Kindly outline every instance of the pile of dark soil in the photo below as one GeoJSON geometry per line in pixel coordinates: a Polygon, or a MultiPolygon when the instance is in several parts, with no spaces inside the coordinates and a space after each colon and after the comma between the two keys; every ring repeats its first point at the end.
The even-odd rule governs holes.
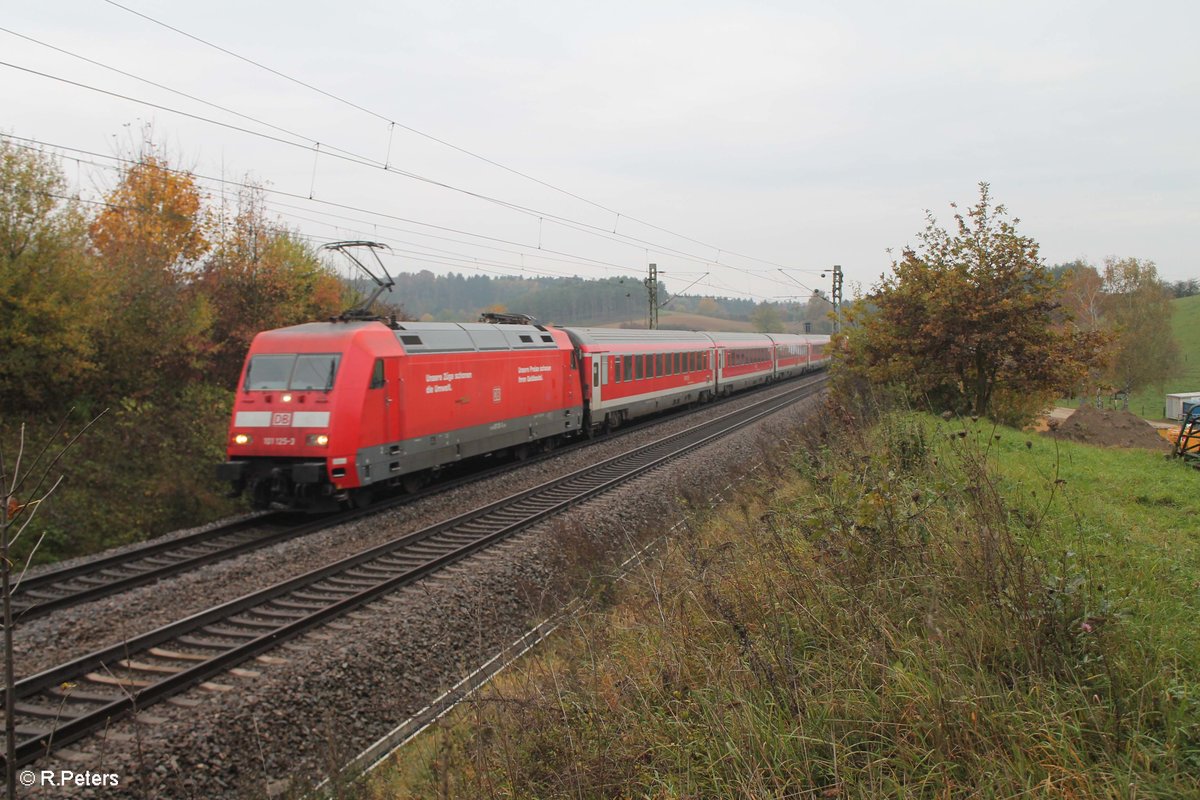
{"type": "Polygon", "coordinates": [[[1153,427],[1137,416],[1127,411],[1114,411],[1098,409],[1091,406],[1083,406],[1078,409],[1066,420],[1050,428],[1049,434],[1056,437],[1094,445],[1128,447],[1167,451],[1172,450],[1171,446],[1153,427]]]}

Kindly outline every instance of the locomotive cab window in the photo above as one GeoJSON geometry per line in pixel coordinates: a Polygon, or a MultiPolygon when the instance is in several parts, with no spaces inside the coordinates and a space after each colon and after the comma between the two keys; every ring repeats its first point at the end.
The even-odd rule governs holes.
{"type": "Polygon", "coordinates": [[[340,357],[338,354],[265,354],[251,357],[244,384],[244,390],[318,390],[327,391],[332,389],[340,357]]]}
{"type": "Polygon", "coordinates": [[[323,390],[327,391],[332,389],[339,359],[337,355],[306,355],[297,356],[296,362],[289,385],[290,390],[323,390]]]}
{"type": "Polygon", "coordinates": [[[259,355],[251,358],[246,374],[244,386],[245,390],[279,390],[286,389],[295,357],[294,355],[259,355]]]}

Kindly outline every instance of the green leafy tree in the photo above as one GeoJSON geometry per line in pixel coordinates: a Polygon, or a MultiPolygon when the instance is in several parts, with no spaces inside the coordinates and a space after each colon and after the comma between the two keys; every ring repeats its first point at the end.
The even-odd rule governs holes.
{"type": "Polygon", "coordinates": [[[901,384],[929,399],[936,407],[1013,419],[1029,414],[1060,387],[1070,385],[1098,358],[1103,336],[1064,327],[1058,307],[1056,285],[1039,259],[1037,242],[1019,232],[1003,206],[993,204],[987,183],[981,183],[979,202],[964,214],[956,212],[953,233],[940,226],[930,211],[916,248],[905,248],[890,277],[883,277],[870,298],[851,312],[852,327],[844,354],[844,368],[871,381],[901,384]]]}
{"type": "Polygon", "coordinates": [[[77,203],[65,198],[65,180],[54,157],[0,139],[0,401],[6,411],[60,409],[65,398],[75,396],[97,368],[92,336],[95,314],[94,265],[88,254],[86,220],[77,203]]]}
{"type": "Polygon", "coordinates": [[[757,331],[772,333],[784,332],[784,324],[782,315],[777,305],[764,301],[759,304],[751,314],[750,319],[757,331]]]}
{"type": "Polygon", "coordinates": [[[1185,280],[1179,280],[1169,284],[1169,289],[1176,298],[1180,298],[1194,296],[1200,293],[1200,280],[1192,278],[1185,280]]]}
{"type": "Polygon", "coordinates": [[[803,321],[811,323],[811,333],[831,333],[833,329],[833,321],[831,317],[833,309],[832,301],[820,290],[814,290],[812,294],[807,301],[802,312],[803,321]]]}
{"type": "Polygon", "coordinates": [[[1158,277],[1156,265],[1151,261],[1134,258],[1108,258],[1105,263],[1103,279],[1105,294],[1102,302],[1105,318],[1116,334],[1111,370],[1112,385],[1128,392],[1152,385],[1161,385],[1178,369],[1179,351],[1171,330],[1172,292],[1158,277]]]}

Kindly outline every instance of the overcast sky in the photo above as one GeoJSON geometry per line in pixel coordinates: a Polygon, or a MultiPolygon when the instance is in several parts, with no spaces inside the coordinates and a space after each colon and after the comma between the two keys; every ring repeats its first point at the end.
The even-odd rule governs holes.
{"type": "MultiPolygon", "coordinates": [[[[923,227],[925,208],[949,224],[951,200],[969,206],[983,180],[1041,245],[1047,263],[1130,255],[1154,260],[1167,280],[1200,276],[1195,244],[1200,225],[1200,5],[1193,2],[622,2],[409,2],[405,0],[169,3],[123,0],[123,5],[335,96],[319,93],[100,0],[6,4],[0,35],[0,132],[110,157],[138,147],[146,122],[175,163],[208,177],[266,183],[272,210],[314,241],[371,237],[394,246],[391,269],[638,277],[655,261],[673,292],[709,272],[693,292],[775,299],[829,285],[817,272],[840,263],[852,288],[868,288],[923,227]],[[50,45],[228,109],[220,110],[45,47],[50,45]],[[549,188],[405,129],[404,125],[543,181],[549,188]],[[177,110],[265,134],[290,144],[181,115],[177,110]]],[[[93,199],[114,181],[105,159],[59,149],[72,157],[66,172],[93,199]]],[[[206,190],[219,197],[221,184],[205,181],[206,190]]]]}

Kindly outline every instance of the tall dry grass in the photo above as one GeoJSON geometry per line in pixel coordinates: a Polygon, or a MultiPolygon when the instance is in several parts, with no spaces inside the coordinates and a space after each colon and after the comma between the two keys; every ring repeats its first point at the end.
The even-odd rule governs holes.
{"type": "MultiPolygon", "coordinates": [[[[594,610],[548,651],[493,686],[400,777],[377,784],[376,796],[499,797],[1200,797],[1200,710],[1194,680],[1183,689],[1145,651],[1149,644],[1107,608],[1105,594],[1072,541],[1062,541],[1060,527],[1046,525],[1062,481],[1051,471],[1034,501],[1014,499],[993,468],[999,431],[986,422],[871,412],[863,425],[845,409],[831,409],[822,426],[811,426],[789,447],[763,449],[769,468],[717,513],[697,511],[659,559],[623,581],[612,605],[594,610]]],[[[704,507],[704,493],[694,489],[686,499],[695,510],[704,507]]]]}

